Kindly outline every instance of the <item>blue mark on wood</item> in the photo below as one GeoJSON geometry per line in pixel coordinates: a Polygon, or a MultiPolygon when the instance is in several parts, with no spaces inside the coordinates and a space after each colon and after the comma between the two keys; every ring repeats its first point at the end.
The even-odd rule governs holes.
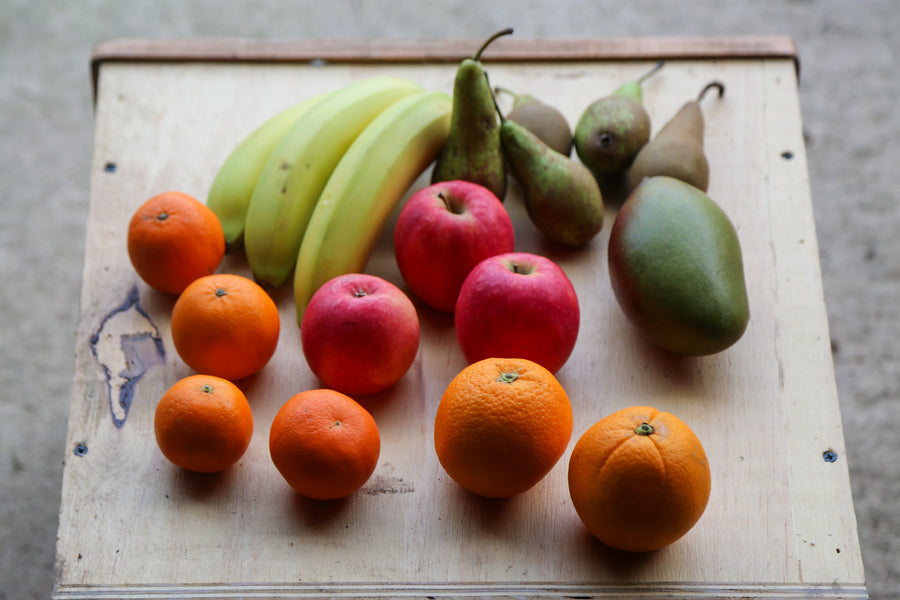
{"type": "Polygon", "coordinates": [[[117,429],[125,425],[135,394],[135,389],[139,381],[153,366],[165,363],[165,350],[158,328],[141,305],[138,287],[134,285],[123,303],[109,312],[103,319],[90,341],[91,350],[104,372],[107,384],[107,398],[113,423],[117,429]]]}

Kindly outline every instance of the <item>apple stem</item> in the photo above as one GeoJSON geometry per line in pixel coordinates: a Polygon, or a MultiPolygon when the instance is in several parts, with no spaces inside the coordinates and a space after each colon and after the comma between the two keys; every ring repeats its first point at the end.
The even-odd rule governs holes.
{"type": "Polygon", "coordinates": [[[358,289],[353,292],[354,297],[359,298],[367,296],[367,292],[360,288],[358,289]]]}
{"type": "Polygon", "coordinates": [[[437,194],[438,196],[444,204],[448,211],[454,214],[461,214],[464,212],[459,204],[452,202],[442,191],[437,194]]]}

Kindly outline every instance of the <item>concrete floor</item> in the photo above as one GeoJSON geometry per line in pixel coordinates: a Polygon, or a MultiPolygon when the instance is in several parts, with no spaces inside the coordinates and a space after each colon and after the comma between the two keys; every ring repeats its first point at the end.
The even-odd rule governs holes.
{"type": "Polygon", "coordinates": [[[891,428],[900,423],[900,301],[900,235],[900,193],[897,189],[896,159],[900,154],[900,117],[895,107],[900,88],[895,61],[900,54],[900,9],[894,0],[765,0],[743,3],[694,0],[672,3],[662,0],[564,0],[522,3],[507,0],[422,2],[401,8],[393,1],[332,0],[327,3],[258,0],[252,3],[168,0],[88,0],[50,3],[27,0],[0,1],[0,282],[0,355],[0,600],[50,597],[76,320],[78,312],[93,135],[93,121],[88,61],[94,43],[113,37],[390,38],[479,38],[504,26],[515,26],[517,37],[785,34],[796,40],[802,64],[800,91],[824,282],[858,524],[870,596],[874,599],[900,598],[900,441],[891,428]]]}

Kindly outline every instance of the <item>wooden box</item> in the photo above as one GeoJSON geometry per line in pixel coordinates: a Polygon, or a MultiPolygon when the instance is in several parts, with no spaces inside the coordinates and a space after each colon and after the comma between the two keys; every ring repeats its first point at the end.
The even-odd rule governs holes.
{"type": "MultiPolygon", "coordinates": [[[[173,41],[113,40],[94,48],[96,115],[90,202],[53,598],[269,598],[370,597],[621,598],[861,598],[866,596],[836,390],[798,99],[799,63],[792,40],[778,37],[585,40],[518,40],[499,39],[483,57],[494,84],[536,95],[559,108],[574,125],[585,106],[664,59],[666,67],[644,83],[644,99],[656,130],[713,78],[726,84],[724,98],[705,98],[706,146],[712,173],[709,193],[733,219],[742,245],[752,310],[747,333],[735,346],[716,356],[678,359],[655,350],[635,335],[612,295],[606,264],[606,242],[620,197],[609,191],[605,229],[586,249],[566,252],[545,242],[527,218],[515,182],[505,202],[515,222],[518,250],[546,254],[568,271],[583,307],[579,341],[569,363],[557,374],[572,399],[576,426],[568,452],[543,482],[509,501],[489,501],[464,492],[443,473],[432,448],[432,422],[439,398],[448,381],[465,366],[449,317],[418,304],[422,330],[421,348],[412,369],[394,389],[363,401],[378,421],[384,443],[378,468],[364,488],[343,502],[311,502],[298,497],[279,476],[268,455],[268,427],[281,404],[301,390],[319,386],[303,359],[289,286],[273,292],[282,312],[282,336],[274,359],[263,371],[241,383],[254,409],[255,433],[249,449],[237,466],[218,476],[193,475],[168,464],[155,445],[152,424],[156,400],[174,381],[190,373],[172,347],[168,316],[175,301],[140,282],[126,257],[126,226],[133,211],[149,196],[173,188],[204,198],[218,167],[234,145],[276,111],[317,93],[378,72],[409,76],[431,89],[451,91],[456,64],[479,45],[478,41],[270,42],[242,40],[173,41]],[[713,487],[707,512],[685,538],[658,552],[631,555],[606,549],[587,534],[568,499],[565,475],[571,445],[598,418],[632,404],[649,404],[681,416],[703,440],[711,463],[713,487]]],[[[392,220],[384,230],[366,270],[403,286],[391,251],[392,220]]],[[[227,257],[220,270],[250,274],[239,254],[227,257]]]]}

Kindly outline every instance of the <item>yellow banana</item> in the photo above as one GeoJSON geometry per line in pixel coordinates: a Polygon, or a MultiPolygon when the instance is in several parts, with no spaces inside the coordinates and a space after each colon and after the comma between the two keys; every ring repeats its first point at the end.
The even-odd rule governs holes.
{"type": "Polygon", "coordinates": [[[363,270],[382,228],[409,188],[432,162],[448,137],[452,107],[451,97],[447,93],[424,91],[399,101],[386,109],[360,134],[338,164],[323,190],[311,218],[297,257],[293,285],[298,324],[312,295],[324,283],[335,276],[363,270]]]}
{"type": "Polygon", "coordinates": [[[405,77],[374,76],[350,84],[331,93],[302,116],[282,139],[269,157],[252,195],[245,222],[244,247],[253,277],[264,286],[277,287],[287,279],[293,270],[304,233],[319,196],[333,170],[347,149],[366,126],[380,113],[397,100],[421,91],[421,86],[405,77]]]}
{"type": "Polygon", "coordinates": [[[251,196],[265,164],[276,146],[293,124],[319,100],[325,95],[321,94],[303,101],[276,114],[261,125],[235,147],[222,164],[214,178],[209,190],[206,204],[219,217],[225,236],[226,244],[230,247],[239,242],[243,234],[246,215],[251,196]]]}

